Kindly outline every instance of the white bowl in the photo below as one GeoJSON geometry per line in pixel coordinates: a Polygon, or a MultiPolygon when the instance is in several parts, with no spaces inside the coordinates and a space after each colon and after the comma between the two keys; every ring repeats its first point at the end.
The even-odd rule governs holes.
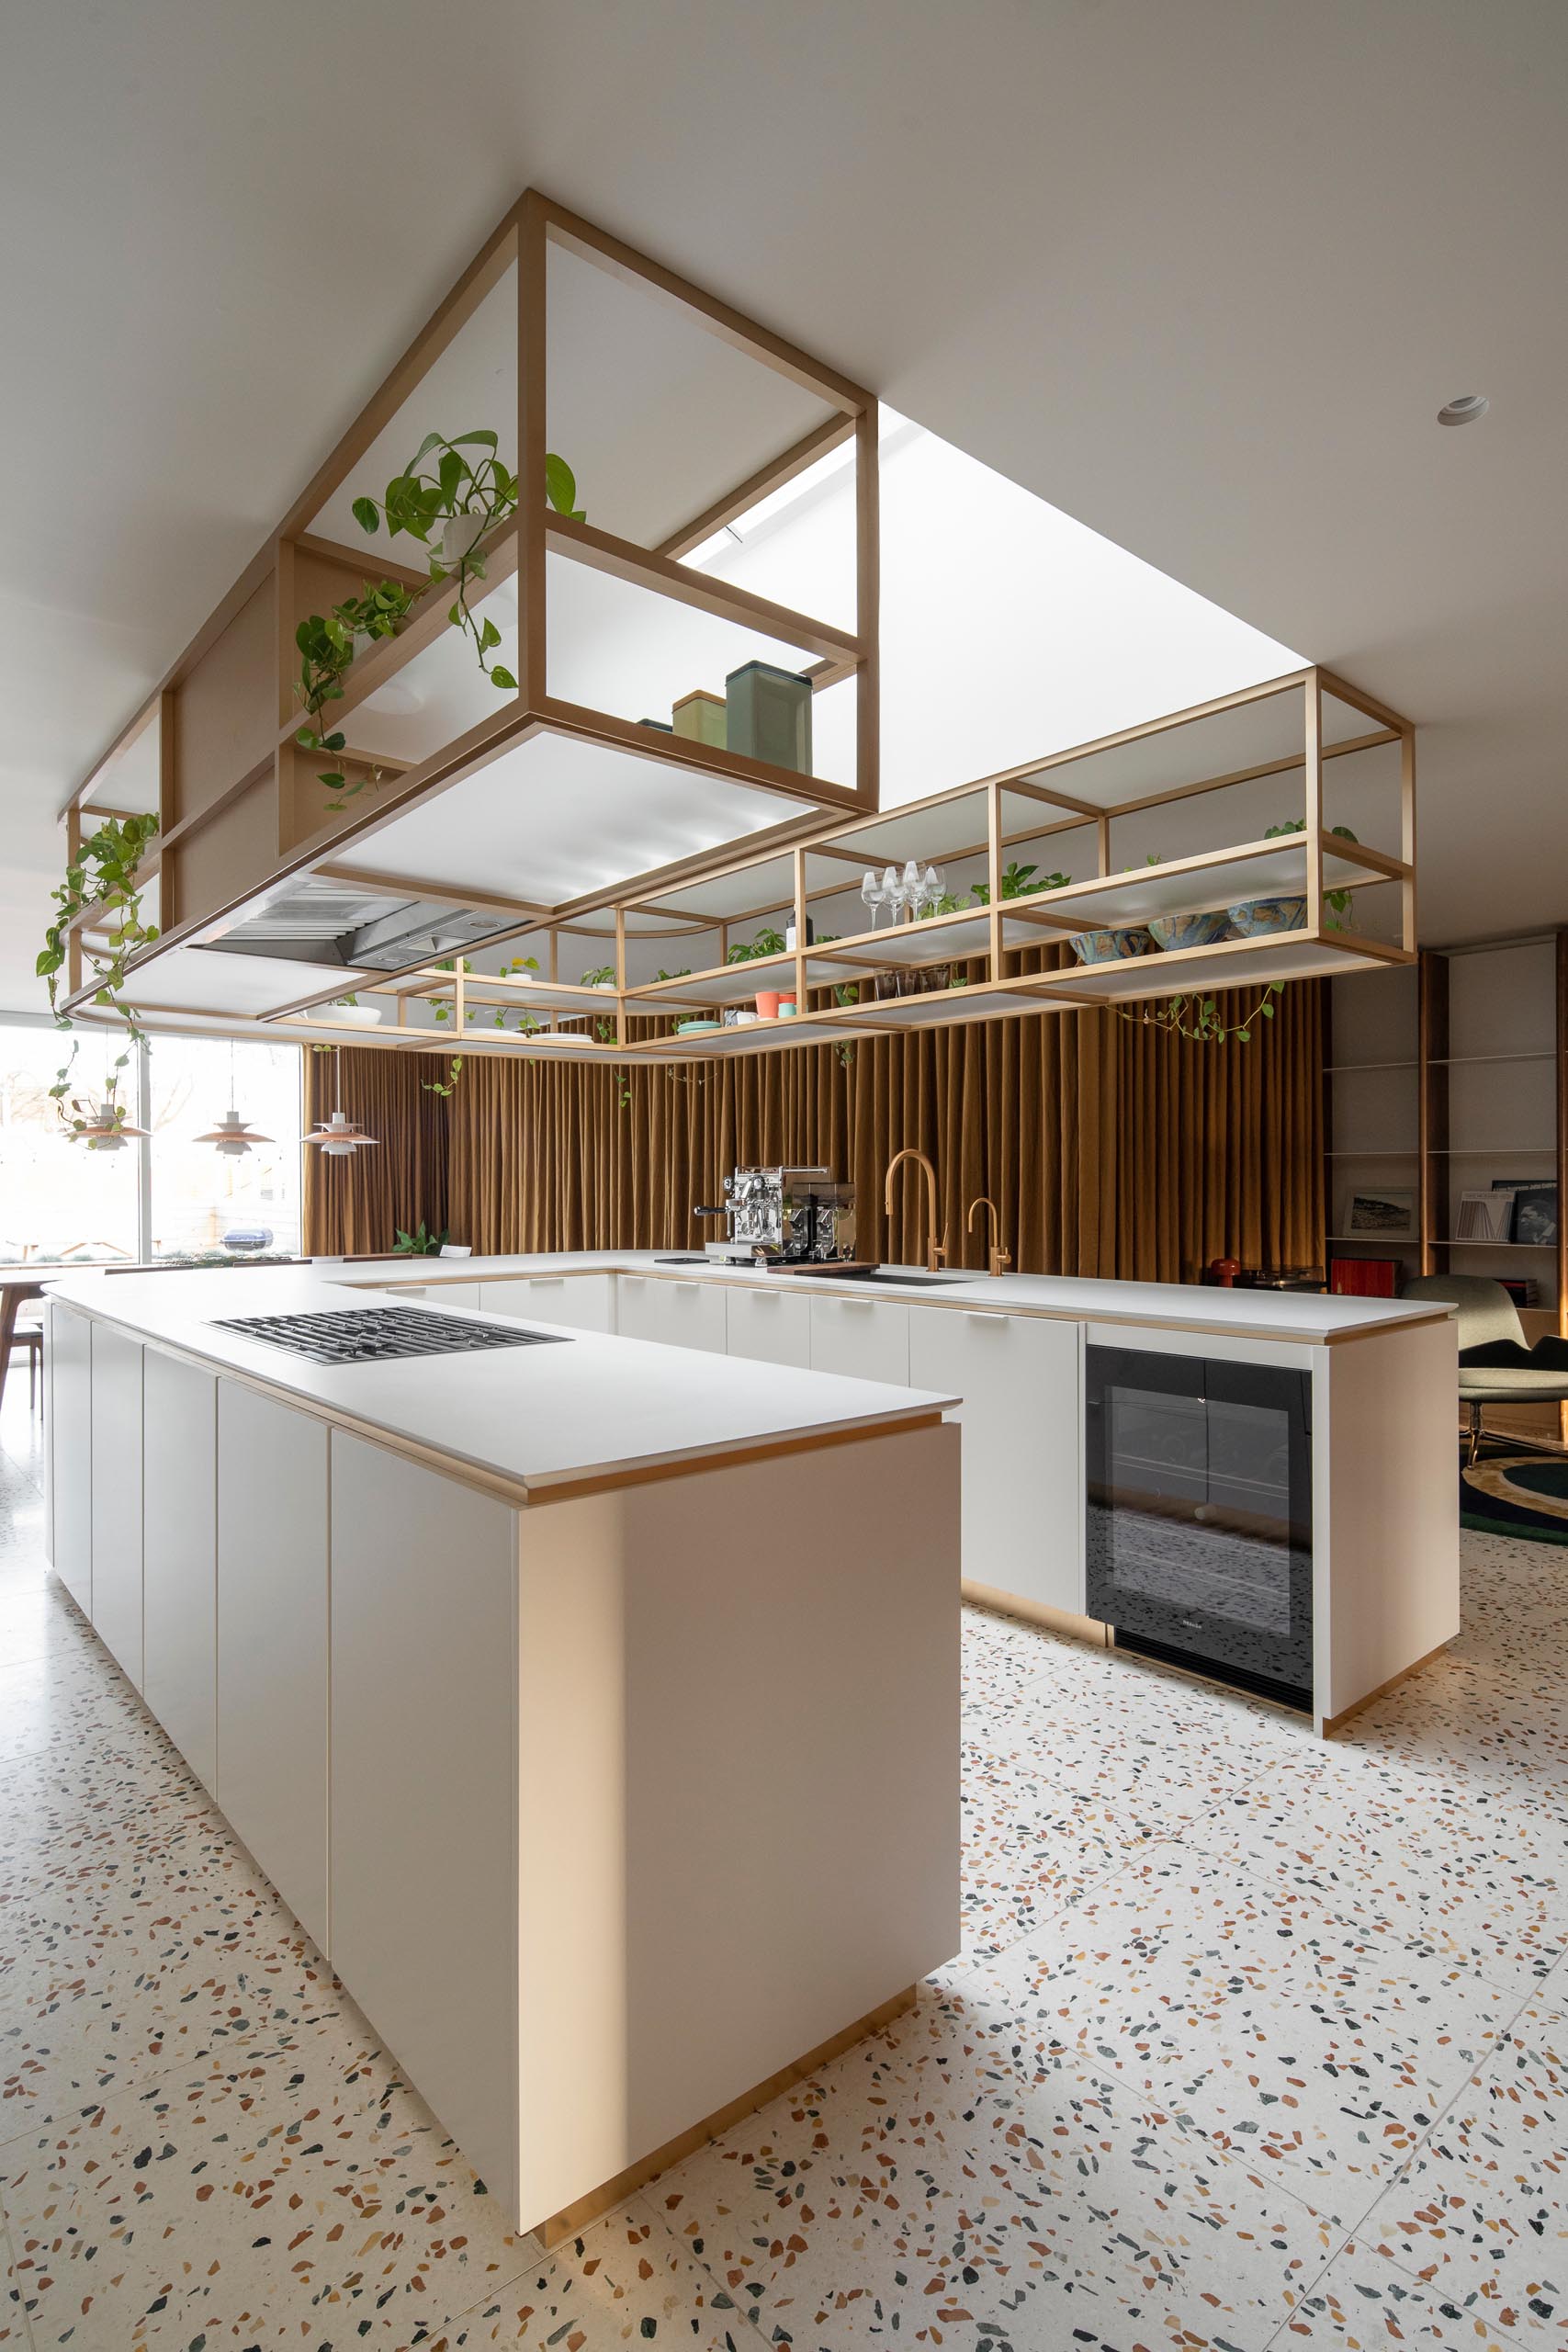
{"type": "Polygon", "coordinates": [[[313,1007],[309,1017],[322,1023],[365,1028],[378,1025],[383,1018],[383,1008],[378,1004],[330,1005],[313,1007]]]}

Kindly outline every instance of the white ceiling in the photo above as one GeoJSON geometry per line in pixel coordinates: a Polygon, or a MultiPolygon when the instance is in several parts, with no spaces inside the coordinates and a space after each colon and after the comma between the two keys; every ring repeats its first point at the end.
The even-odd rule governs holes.
{"type": "Polygon", "coordinates": [[[1423,931],[1440,939],[1567,918],[1568,473],[1562,447],[1568,319],[1562,294],[1568,196],[1568,10],[1557,0],[1313,0],[1291,9],[1219,0],[829,1],[540,0],[506,11],[482,0],[390,0],[371,14],[278,0],[244,11],[186,0],[69,0],[11,13],[0,105],[1,397],[11,513],[0,561],[6,855],[0,879],[0,1003],[37,1002],[23,978],[59,849],[51,812],[233,577],[517,190],[535,183],[740,303],[941,434],[1283,642],[1335,665],[1423,723],[1423,931]],[[1434,424],[1445,398],[1479,390],[1493,413],[1459,432],[1434,424]]]}

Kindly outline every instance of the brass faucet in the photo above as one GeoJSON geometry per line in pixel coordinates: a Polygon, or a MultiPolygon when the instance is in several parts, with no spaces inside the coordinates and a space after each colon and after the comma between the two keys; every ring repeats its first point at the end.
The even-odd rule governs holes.
{"type": "Polygon", "coordinates": [[[935,1272],[947,1253],[945,1248],[938,1239],[938,1180],[933,1163],[925,1153],[913,1147],[907,1147],[900,1150],[887,1166],[885,1188],[885,1212],[890,1216],[893,1207],[895,1172],[905,1159],[913,1159],[923,1170],[928,1182],[929,1204],[929,1222],[926,1265],[929,1272],[935,1272]]]}
{"type": "Polygon", "coordinates": [[[967,1221],[967,1229],[973,1232],[976,1210],[983,1208],[989,1212],[988,1224],[989,1243],[987,1271],[991,1277],[998,1277],[1011,1262],[1010,1253],[999,1246],[999,1217],[995,1204],[988,1196],[978,1196],[970,1205],[967,1221]]]}

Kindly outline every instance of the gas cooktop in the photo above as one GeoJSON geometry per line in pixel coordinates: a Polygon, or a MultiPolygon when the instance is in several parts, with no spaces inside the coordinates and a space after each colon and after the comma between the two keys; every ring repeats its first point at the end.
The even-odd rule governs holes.
{"type": "Polygon", "coordinates": [[[333,1364],[475,1352],[492,1349],[556,1342],[564,1336],[510,1326],[473,1322],[448,1314],[396,1307],[364,1308],[215,1319],[215,1325],[249,1340],[287,1350],[320,1364],[333,1364]]]}

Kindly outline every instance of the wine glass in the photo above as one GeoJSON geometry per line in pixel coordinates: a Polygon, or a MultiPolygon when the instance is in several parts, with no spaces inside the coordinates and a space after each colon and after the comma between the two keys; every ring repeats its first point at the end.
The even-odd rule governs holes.
{"type": "Polygon", "coordinates": [[[898,870],[890,865],[885,870],[882,886],[884,900],[890,908],[893,922],[897,924],[907,899],[907,891],[904,880],[898,870]]]}
{"type": "Polygon", "coordinates": [[[874,870],[866,869],[859,893],[871,914],[871,926],[874,931],[878,910],[886,901],[886,893],[877,879],[874,870]]]}

